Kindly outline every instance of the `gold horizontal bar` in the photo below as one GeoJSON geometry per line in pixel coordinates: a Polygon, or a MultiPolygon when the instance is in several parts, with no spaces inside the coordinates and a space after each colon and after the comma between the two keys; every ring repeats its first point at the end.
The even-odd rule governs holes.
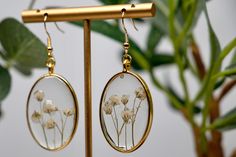
{"type": "Polygon", "coordinates": [[[26,10],[22,12],[22,18],[25,23],[38,22],[43,22],[45,12],[46,13],[48,14],[47,22],[66,21],[70,21],[89,20],[110,19],[114,19],[121,18],[121,11],[122,9],[126,9],[125,18],[138,18],[151,17],[155,16],[156,8],[154,3],[143,3],[141,4],[121,4],[117,5],[99,6],[88,7],[70,8],[56,8],[52,9],[36,10],[26,10]]]}

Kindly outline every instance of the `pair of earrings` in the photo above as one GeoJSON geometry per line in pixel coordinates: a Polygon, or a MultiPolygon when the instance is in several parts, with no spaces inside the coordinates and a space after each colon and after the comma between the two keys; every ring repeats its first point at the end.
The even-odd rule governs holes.
{"type": "MultiPolygon", "coordinates": [[[[149,133],[151,127],[152,121],[153,108],[152,99],[148,87],[142,78],[137,74],[130,71],[132,58],[128,53],[130,45],[129,46],[128,34],[124,22],[125,9],[122,9],[122,26],[125,34],[124,51],[122,60],[123,64],[123,71],[118,73],[111,78],[106,85],[103,91],[100,103],[100,120],[102,131],[107,141],[115,150],[126,153],[132,152],[138,148],[143,144],[149,133]]],[[[72,139],[77,127],[78,115],[78,104],[75,92],[67,80],[60,76],[54,73],[55,60],[52,53],[51,39],[46,27],[47,14],[44,15],[44,27],[48,37],[47,43],[48,47],[48,57],[47,61],[48,73],[37,80],[33,86],[29,94],[27,104],[27,120],[30,131],[35,141],[43,148],[47,150],[58,150],[62,149],[68,145],[72,139]]]]}

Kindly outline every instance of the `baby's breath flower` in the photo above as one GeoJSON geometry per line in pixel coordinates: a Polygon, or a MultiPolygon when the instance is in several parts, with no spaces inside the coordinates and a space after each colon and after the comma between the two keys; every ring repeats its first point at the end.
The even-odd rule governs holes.
{"type": "Polygon", "coordinates": [[[31,117],[32,121],[36,123],[40,122],[42,116],[41,113],[40,113],[36,111],[35,110],[31,117]]]}
{"type": "Polygon", "coordinates": [[[109,115],[112,114],[112,105],[110,101],[106,101],[103,107],[103,109],[105,113],[105,114],[109,115]]]}
{"type": "Polygon", "coordinates": [[[142,88],[144,87],[140,87],[136,89],[135,92],[136,97],[140,99],[140,100],[144,100],[146,98],[146,94],[144,89],[142,88]]]}
{"type": "Polygon", "coordinates": [[[51,113],[59,110],[58,109],[56,106],[56,105],[53,104],[52,100],[45,100],[43,107],[43,112],[47,113],[51,113]]]}
{"type": "Polygon", "coordinates": [[[49,119],[45,124],[44,127],[48,129],[52,129],[55,128],[56,124],[56,123],[53,119],[49,119]]]}
{"type": "Polygon", "coordinates": [[[73,108],[70,109],[68,108],[63,111],[63,112],[66,117],[68,117],[74,115],[75,112],[73,108]]]}
{"type": "Polygon", "coordinates": [[[42,90],[38,90],[33,93],[35,97],[36,100],[40,102],[43,101],[45,95],[43,91],[42,90]]]}
{"type": "Polygon", "coordinates": [[[112,105],[115,106],[120,104],[120,97],[117,95],[112,95],[109,99],[112,105]]]}
{"type": "Polygon", "coordinates": [[[133,111],[129,110],[131,109],[125,108],[124,112],[123,110],[121,114],[123,120],[125,123],[129,123],[129,122],[131,119],[133,115],[133,111]]]}
{"type": "Polygon", "coordinates": [[[122,95],[121,100],[121,102],[125,105],[128,103],[129,99],[129,95],[122,95]]]}

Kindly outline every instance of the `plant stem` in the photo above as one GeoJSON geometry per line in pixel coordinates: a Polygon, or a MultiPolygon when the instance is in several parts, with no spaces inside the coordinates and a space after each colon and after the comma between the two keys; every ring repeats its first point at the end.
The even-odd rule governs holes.
{"type": "MultiPolygon", "coordinates": [[[[217,130],[211,130],[211,138],[208,143],[209,147],[208,153],[209,157],[224,157],[223,149],[222,144],[222,133],[217,130]]],[[[220,115],[220,105],[218,101],[213,97],[212,98],[209,105],[210,115],[210,122],[213,123],[220,115]]]]}
{"type": "Polygon", "coordinates": [[[142,100],[140,100],[140,101],[137,108],[136,112],[134,114],[134,119],[132,119],[132,143],[133,147],[135,142],[134,141],[134,127],[137,115],[138,112],[140,107],[141,107],[142,100]]]}
{"type": "Polygon", "coordinates": [[[125,124],[125,144],[126,150],[128,150],[127,145],[127,124],[125,124]]]}
{"type": "Polygon", "coordinates": [[[225,96],[229,93],[227,92],[230,92],[236,84],[236,80],[231,80],[233,81],[228,82],[223,88],[220,93],[217,99],[218,102],[220,102],[224,97],[225,96]]]}
{"type": "Polygon", "coordinates": [[[46,143],[46,147],[49,148],[48,142],[45,129],[43,125],[43,122],[40,121],[41,126],[43,131],[44,138],[46,143]]]}
{"type": "Polygon", "coordinates": [[[119,136],[120,135],[124,127],[125,123],[124,121],[119,132],[119,136]]]}
{"type": "Polygon", "coordinates": [[[44,116],[42,106],[42,102],[39,103],[40,110],[42,117],[42,122],[40,119],[40,124],[42,128],[45,141],[47,149],[48,147],[49,149],[48,140],[46,134],[46,132],[44,126],[44,116]]]}
{"type": "MultiPolygon", "coordinates": [[[[53,141],[55,149],[56,147],[56,143],[55,140],[56,142],[55,131],[55,126],[53,129],[53,141]]],[[[53,114],[49,113],[50,118],[52,119],[52,115],[53,114]]],[[[55,123],[56,123],[56,122],[55,121],[55,123]]]]}
{"type": "Polygon", "coordinates": [[[54,134],[54,138],[53,143],[54,141],[54,148],[56,148],[56,130],[54,126],[53,130],[54,134]]]}
{"type": "Polygon", "coordinates": [[[133,104],[133,108],[132,109],[133,113],[132,118],[132,123],[131,128],[132,126],[131,130],[132,128],[132,144],[134,147],[134,122],[133,124],[134,118],[134,114],[135,110],[134,112],[136,100],[137,97],[135,97],[133,104]]]}
{"type": "Polygon", "coordinates": [[[173,96],[174,95],[170,93],[166,87],[164,87],[154,75],[153,69],[149,69],[151,70],[149,71],[151,79],[154,84],[158,89],[162,90],[171,102],[171,104],[172,102],[177,109],[182,109],[183,107],[183,105],[179,103],[179,101],[173,96]]]}
{"type": "Polygon", "coordinates": [[[197,67],[200,80],[203,80],[204,76],[205,78],[206,70],[205,65],[204,65],[200,51],[198,46],[194,40],[192,40],[191,44],[192,54],[195,61],[197,67]]]}
{"type": "Polygon", "coordinates": [[[119,134],[118,127],[119,129],[118,119],[116,111],[115,106],[113,106],[114,114],[115,114],[116,126],[117,140],[118,146],[119,148],[119,134]]]}
{"type": "Polygon", "coordinates": [[[66,124],[68,117],[66,116],[64,123],[64,125],[62,129],[61,140],[62,146],[64,142],[64,132],[66,124]]]}
{"type": "MultiPolygon", "coordinates": [[[[63,130],[64,122],[62,114],[62,111],[60,111],[59,114],[60,114],[61,122],[61,126],[62,130],[63,130]]],[[[61,134],[61,147],[63,144],[63,132],[61,134]]]]}

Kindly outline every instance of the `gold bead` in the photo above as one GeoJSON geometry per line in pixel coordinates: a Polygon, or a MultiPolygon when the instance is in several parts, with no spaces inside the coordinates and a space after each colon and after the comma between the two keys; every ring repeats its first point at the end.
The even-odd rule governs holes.
{"type": "Polygon", "coordinates": [[[123,45],[125,49],[128,49],[130,46],[128,42],[125,42],[123,45]]]}
{"type": "Polygon", "coordinates": [[[49,57],[46,62],[46,66],[50,68],[54,67],[56,63],[54,58],[53,57],[49,57]]]}

